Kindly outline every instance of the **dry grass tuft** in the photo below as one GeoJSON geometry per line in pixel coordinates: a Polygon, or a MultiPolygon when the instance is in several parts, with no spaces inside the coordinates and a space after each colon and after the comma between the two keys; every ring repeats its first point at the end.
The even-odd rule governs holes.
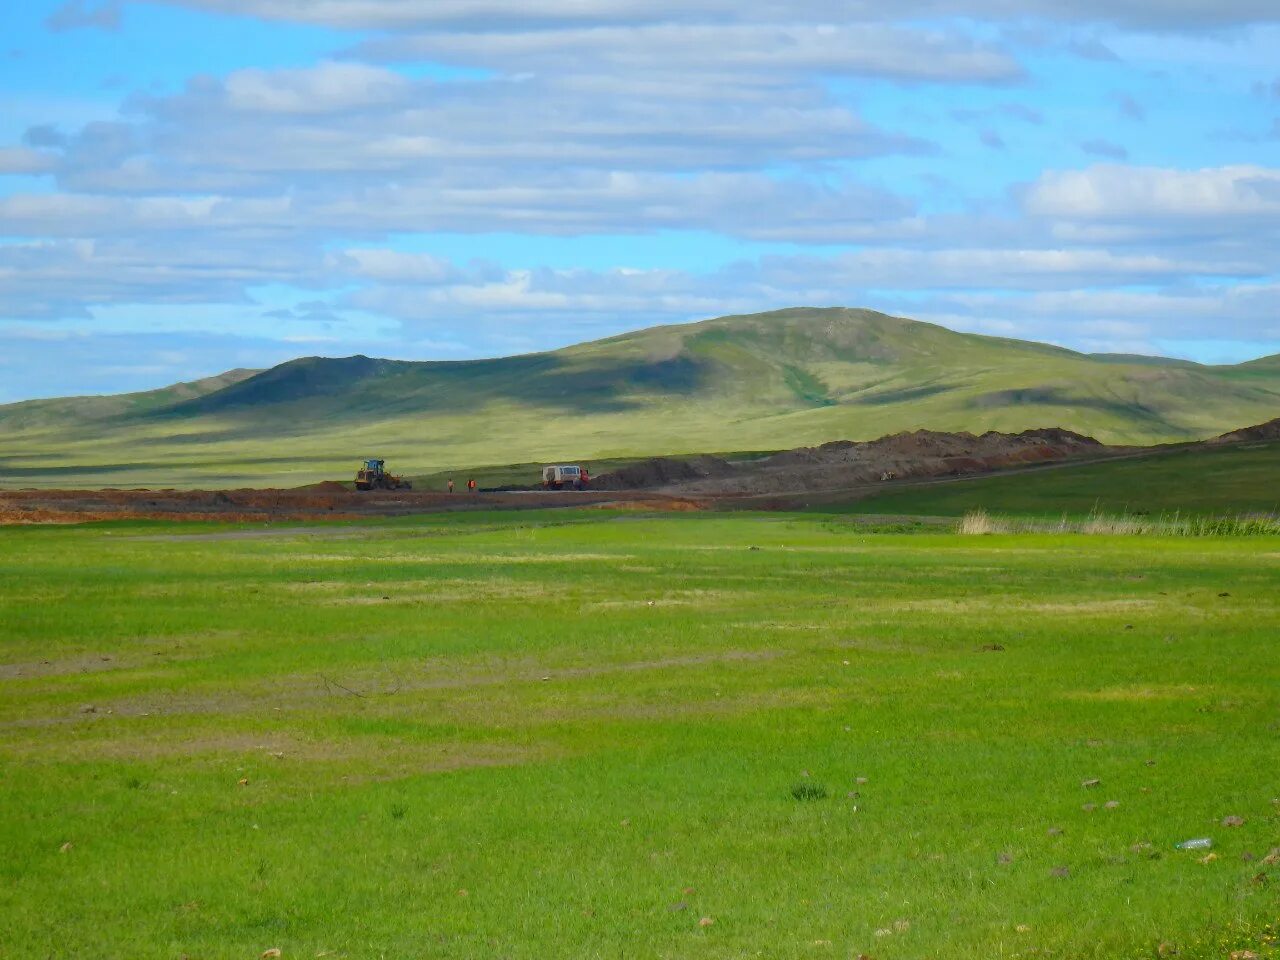
{"type": "Polygon", "coordinates": [[[1068,533],[1090,535],[1203,537],[1275,536],[1280,533],[1280,517],[1269,516],[1204,517],[1161,514],[1155,517],[1143,515],[1108,515],[1096,510],[1086,518],[1078,520],[1064,516],[1056,521],[994,517],[980,507],[966,514],[958,523],[956,529],[959,534],[978,535],[1000,533],[1068,533]]]}
{"type": "Polygon", "coordinates": [[[984,510],[980,508],[967,513],[958,523],[957,532],[963,535],[984,535],[1009,532],[1008,524],[992,517],[984,510]]]}

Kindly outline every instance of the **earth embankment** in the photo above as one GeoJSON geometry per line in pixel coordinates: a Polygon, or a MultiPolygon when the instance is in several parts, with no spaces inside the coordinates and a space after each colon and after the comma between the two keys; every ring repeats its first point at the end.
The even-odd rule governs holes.
{"type": "Polygon", "coordinates": [[[879,482],[979,474],[1009,468],[1131,452],[1131,448],[1109,447],[1092,438],[1060,428],[1043,428],[1008,434],[991,431],[980,435],[919,430],[865,442],[837,441],[780,452],[763,458],[735,463],[713,457],[657,458],[596,478],[595,485],[607,489],[658,489],[688,495],[745,496],[823,490],[879,482]]]}

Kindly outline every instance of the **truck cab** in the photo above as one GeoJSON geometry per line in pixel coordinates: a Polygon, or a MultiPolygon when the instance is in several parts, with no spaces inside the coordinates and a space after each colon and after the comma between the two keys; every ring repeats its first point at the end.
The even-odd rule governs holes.
{"type": "Polygon", "coordinates": [[[589,484],[589,477],[587,469],[579,465],[552,465],[544,468],[542,478],[542,484],[544,488],[558,490],[567,487],[574,489],[585,489],[589,484]]]}

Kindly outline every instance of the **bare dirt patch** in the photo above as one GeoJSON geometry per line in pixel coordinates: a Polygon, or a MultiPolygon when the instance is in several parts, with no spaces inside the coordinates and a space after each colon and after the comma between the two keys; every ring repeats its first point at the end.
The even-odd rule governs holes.
{"type": "MultiPolygon", "coordinates": [[[[293,489],[187,490],[0,490],[0,524],[52,524],[127,519],[271,523],[282,521],[350,521],[366,518],[487,509],[527,509],[617,505],[625,507],[638,497],[625,491],[487,493],[468,495],[407,491],[388,493],[357,492],[334,483],[293,489]]],[[[700,509],[677,498],[651,493],[644,495],[644,510],[700,509]]],[[[261,531],[228,531],[206,535],[210,539],[248,539],[271,534],[261,531]]],[[[296,535],[316,534],[314,530],[297,530],[296,535]]]]}
{"type": "Polygon", "coordinates": [[[903,601],[890,598],[865,600],[866,606],[892,610],[944,611],[957,612],[972,610],[1006,610],[1013,613],[1103,614],[1151,609],[1169,606],[1153,599],[1133,598],[1055,602],[1025,601],[999,596],[984,597],[942,598],[903,601]]]}
{"type": "Polygon", "coordinates": [[[206,759],[219,757],[263,761],[286,769],[297,764],[340,764],[346,769],[359,769],[358,780],[389,779],[408,775],[497,766],[514,766],[545,759],[556,752],[549,745],[449,742],[417,742],[385,737],[353,737],[340,740],[316,739],[281,733],[226,732],[193,734],[182,731],[162,731],[150,736],[130,733],[65,741],[52,748],[46,741],[7,744],[4,753],[19,759],[34,754],[46,759],[52,754],[64,759],[153,761],[189,758],[206,759]]]}
{"type": "Polygon", "coordinates": [[[386,584],[379,585],[377,594],[341,597],[329,597],[319,600],[321,604],[344,606],[372,606],[459,603],[480,601],[541,599],[576,595],[578,588],[572,584],[529,583],[491,578],[480,580],[445,580],[429,582],[386,584]]]}
{"type": "Polygon", "coordinates": [[[97,654],[87,654],[78,657],[5,664],[0,664],[0,680],[9,680],[78,675],[125,668],[135,665],[126,662],[113,655],[97,654]]]}
{"type": "Polygon", "coordinates": [[[1127,702],[1181,700],[1211,692],[1211,688],[1182,685],[1174,686],[1142,685],[1140,686],[1116,686],[1093,691],[1079,691],[1065,695],[1069,699],[1108,702],[1127,702]]]}
{"type": "Polygon", "coordinates": [[[365,669],[333,674],[310,672],[277,677],[263,684],[179,695],[166,694],[100,701],[92,714],[83,714],[77,704],[50,705],[42,714],[31,713],[0,723],[0,731],[20,731],[72,725],[85,727],[147,718],[258,715],[271,716],[328,706],[341,711],[354,702],[373,709],[379,704],[399,703],[415,693],[479,691],[513,685],[535,684],[551,681],[579,680],[620,674],[685,669],[714,664],[761,662],[785,656],[786,651],[743,649],[585,666],[561,666],[530,658],[486,658],[461,666],[450,661],[422,660],[383,665],[376,670],[365,669]]]}

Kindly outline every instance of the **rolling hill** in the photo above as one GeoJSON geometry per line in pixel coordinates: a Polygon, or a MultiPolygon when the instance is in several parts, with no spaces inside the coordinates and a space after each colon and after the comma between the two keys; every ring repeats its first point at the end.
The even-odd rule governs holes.
{"type": "Polygon", "coordinates": [[[644,330],[546,353],[465,362],[409,362],[359,357],[298,359],[264,371],[240,371],[144,394],[34,401],[0,407],[0,484],[21,485],[289,485],[348,475],[359,458],[377,454],[405,473],[422,474],[499,463],[715,451],[779,449],[840,438],[865,439],[908,429],[1015,431],[1036,426],[1062,426],[1113,443],[1145,443],[1199,439],[1274,417],[1280,409],[1280,356],[1220,368],[1157,358],[1083,354],[1038,343],[958,333],[942,327],[864,310],[800,308],[644,330]]]}

